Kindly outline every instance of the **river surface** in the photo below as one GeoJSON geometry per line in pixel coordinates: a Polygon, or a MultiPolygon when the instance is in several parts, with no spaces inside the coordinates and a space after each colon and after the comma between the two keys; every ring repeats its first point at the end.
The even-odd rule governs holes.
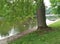
{"type": "MultiPolygon", "coordinates": [[[[13,26],[10,31],[9,30],[8,35],[5,36],[0,34],[0,40],[6,38],[14,35],[18,33],[14,28],[13,26]]],[[[52,23],[56,21],[51,21],[47,19],[46,21],[47,25],[51,24],[52,23]]]]}
{"type": "Polygon", "coordinates": [[[0,34],[0,40],[6,38],[14,35],[18,33],[18,32],[14,30],[14,27],[12,27],[12,29],[7,33],[9,34],[5,36],[0,34]]]}

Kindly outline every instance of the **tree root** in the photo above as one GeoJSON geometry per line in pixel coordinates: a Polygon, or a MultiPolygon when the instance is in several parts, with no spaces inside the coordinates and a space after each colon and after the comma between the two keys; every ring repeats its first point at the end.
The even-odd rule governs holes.
{"type": "Polygon", "coordinates": [[[38,33],[42,34],[45,33],[53,31],[54,30],[50,27],[38,27],[37,29],[38,33]]]}

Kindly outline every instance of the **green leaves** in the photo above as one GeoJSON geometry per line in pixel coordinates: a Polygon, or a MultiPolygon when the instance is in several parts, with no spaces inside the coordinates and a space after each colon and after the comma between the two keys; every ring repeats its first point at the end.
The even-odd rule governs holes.
{"type": "MultiPolygon", "coordinates": [[[[11,26],[15,26],[16,27],[16,24],[18,27],[20,27],[20,24],[23,24],[24,25],[23,23],[27,22],[27,21],[35,20],[33,19],[34,15],[36,13],[36,9],[37,9],[37,4],[33,4],[34,0],[15,0],[14,2],[13,0],[0,0],[0,17],[3,17],[4,19],[3,21],[0,21],[3,22],[4,21],[4,23],[2,23],[3,26],[0,28],[4,30],[4,29],[9,30],[10,29],[9,27],[11,26]],[[3,27],[5,27],[6,26],[6,28],[3,29],[3,27]],[[7,25],[8,25],[8,26],[7,25]],[[8,28],[7,27],[8,27],[8,28]],[[9,29],[8,28],[9,28],[9,29]]],[[[0,24],[0,26],[2,25],[0,24]]]]}
{"type": "Polygon", "coordinates": [[[60,0],[50,0],[52,8],[53,8],[52,11],[52,13],[56,14],[60,14],[60,9],[59,11],[60,7],[60,0]]]}

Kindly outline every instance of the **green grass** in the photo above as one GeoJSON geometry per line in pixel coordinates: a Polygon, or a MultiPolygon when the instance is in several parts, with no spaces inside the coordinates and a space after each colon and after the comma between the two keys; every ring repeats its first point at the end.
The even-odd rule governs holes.
{"type": "Polygon", "coordinates": [[[56,30],[54,31],[43,34],[39,34],[36,32],[31,33],[22,37],[22,38],[16,40],[8,44],[60,44],[60,21],[59,21],[55,23],[50,25],[48,25],[54,29],[52,30],[56,30]]]}

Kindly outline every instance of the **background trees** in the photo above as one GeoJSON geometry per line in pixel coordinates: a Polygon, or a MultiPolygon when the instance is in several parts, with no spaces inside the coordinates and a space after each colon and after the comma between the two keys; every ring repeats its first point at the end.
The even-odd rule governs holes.
{"type": "Polygon", "coordinates": [[[1,28],[0,31],[2,31],[1,33],[5,32],[5,33],[10,30],[13,26],[19,29],[22,29],[23,30],[23,26],[25,29],[28,29],[29,27],[28,26],[29,26],[29,24],[31,24],[31,22],[35,21],[36,19],[34,19],[35,16],[34,15],[36,14],[36,8],[38,7],[36,5],[33,0],[30,0],[28,1],[28,0],[0,0],[0,17],[1,17],[1,19],[3,19],[3,20],[0,20],[1,23],[0,23],[0,28],[1,28]],[[24,25],[28,28],[25,28],[24,25]],[[5,29],[6,31],[4,31],[5,29]],[[3,27],[5,27],[3,28],[3,27]],[[3,29],[1,30],[1,29],[3,29]],[[2,30],[3,30],[3,31],[2,30]]]}
{"type": "Polygon", "coordinates": [[[60,7],[60,0],[50,0],[51,4],[52,8],[51,6],[52,12],[54,14],[60,14],[60,9],[59,11],[60,7]]]}
{"type": "MultiPolygon", "coordinates": [[[[44,6],[44,2],[43,2],[44,0],[0,0],[0,17],[2,20],[0,20],[0,27],[2,30],[6,30],[6,32],[10,30],[12,26],[17,27],[19,29],[19,28],[23,29],[24,24],[26,27],[30,26],[28,24],[31,24],[31,22],[36,21],[36,20],[35,20],[36,18],[33,17],[37,16],[38,27],[42,26],[41,27],[47,27],[47,25],[46,25],[46,17],[45,17],[45,6],[44,6]],[[6,26],[6,25],[8,25],[6,26]],[[22,26],[22,28],[21,27],[22,26]],[[5,27],[3,28],[3,27],[5,27]],[[34,16],[35,15],[35,16],[34,16]],[[28,26],[27,26],[28,25],[28,26]]],[[[60,2],[59,0],[50,0],[51,1],[52,5],[51,5],[53,9],[52,9],[52,13],[56,13],[56,14],[58,13],[58,14],[60,14],[60,10],[59,9],[60,9],[60,6],[58,2],[60,2]],[[58,9],[58,12],[57,12],[58,9]],[[57,3],[58,3],[58,4],[57,3]]],[[[3,31],[3,32],[5,32],[3,31]]],[[[32,23],[33,24],[33,23],[32,23]]],[[[27,28],[26,28],[27,29],[27,28]]]]}

